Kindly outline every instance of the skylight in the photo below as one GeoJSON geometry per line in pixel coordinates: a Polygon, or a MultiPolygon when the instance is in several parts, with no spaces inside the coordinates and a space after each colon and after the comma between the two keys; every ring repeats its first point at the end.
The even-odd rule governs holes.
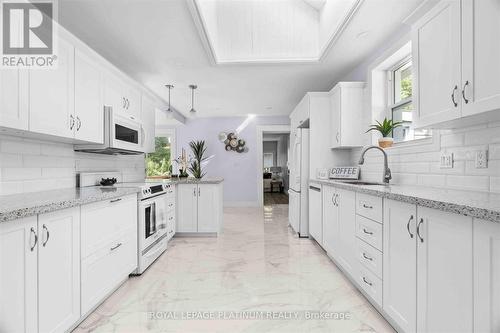
{"type": "Polygon", "coordinates": [[[338,37],[359,5],[360,0],[230,0],[190,0],[190,8],[203,41],[213,61],[218,64],[231,63],[302,62],[312,62],[319,61],[338,37]]]}

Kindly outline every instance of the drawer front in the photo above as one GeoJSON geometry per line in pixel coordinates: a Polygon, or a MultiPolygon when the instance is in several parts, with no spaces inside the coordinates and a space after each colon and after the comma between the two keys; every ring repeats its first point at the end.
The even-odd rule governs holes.
{"type": "Polygon", "coordinates": [[[382,225],[378,223],[364,217],[357,215],[356,218],[356,233],[357,237],[363,240],[378,250],[382,252],[383,236],[382,225]]]}
{"type": "Polygon", "coordinates": [[[383,202],[382,198],[364,194],[360,193],[356,193],[356,213],[360,215],[373,220],[377,222],[382,223],[383,219],[383,206],[382,202],[383,202]]]}
{"type": "Polygon", "coordinates": [[[81,257],[85,258],[93,253],[98,249],[106,246],[109,241],[115,239],[125,230],[132,228],[137,229],[137,196],[135,195],[85,205],[81,207],[81,257]]]}
{"type": "Polygon", "coordinates": [[[175,211],[175,197],[167,197],[166,200],[166,205],[165,203],[166,210],[167,212],[174,211],[175,211]]]}
{"type": "Polygon", "coordinates": [[[167,197],[174,198],[175,198],[176,194],[176,189],[175,184],[174,186],[170,186],[166,191],[166,193],[167,197]]]}
{"type": "Polygon", "coordinates": [[[382,267],[383,258],[382,253],[368,244],[362,240],[358,238],[357,241],[357,253],[358,259],[363,266],[368,269],[373,273],[379,278],[382,278],[383,265],[382,267]]]}
{"type": "Polygon", "coordinates": [[[85,314],[101,301],[110,292],[137,267],[137,237],[135,231],[132,229],[127,231],[115,239],[108,242],[106,247],[102,248],[82,261],[81,268],[81,295],[82,313],[85,314]]]}
{"type": "Polygon", "coordinates": [[[359,273],[357,278],[357,282],[366,293],[378,306],[382,307],[382,280],[377,277],[371,272],[367,269],[360,265],[359,269],[359,273]]]}

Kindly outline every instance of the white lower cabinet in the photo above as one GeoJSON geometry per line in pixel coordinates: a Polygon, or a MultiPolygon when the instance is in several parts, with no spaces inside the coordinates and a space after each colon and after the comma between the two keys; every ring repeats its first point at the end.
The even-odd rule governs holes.
{"type": "Polygon", "coordinates": [[[404,332],[473,332],[473,249],[472,218],[464,216],[389,200],[386,199],[384,213],[384,288],[383,309],[404,332]]]}
{"type": "Polygon", "coordinates": [[[222,184],[178,184],[178,212],[177,227],[176,231],[182,233],[216,233],[220,232],[222,225],[222,184]]]}
{"type": "Polygon", "coordinates": [[[321,185],[310,185],[309,188],[309,234],[315,239],[317,243],[323,246],[323,232],[322,209],[322,200],[321,185]]]}
{"type": "Polygon", "coordinates": [[[415,229],[416,229],[417,209],[415,205],[389,200],[384,200],[384,223],[383,234],[384,238],[383,253],[383,259],[384,263],[383,270],[383,309],[404,332],[416,332],[417,300],[417,249],[415,229]]]}
{"type": "Polygon", "coordinates": [[[356,244],[355,231],[356,227],[355,218],[355,192],[335,188],[328,186],[324,186],[323,201],[323,231],[324,247],[328,254],[348,273],[353,276],[356,275],[356,244]]]}
{"type": "Polygon", "coordinates": [[[107,297],[137,266],[137,195],[132,195],[121,198],[89,204],[81,207],[81,214],[82,226],[81,230],[82,248],[81,265],[82,269],[81,276],[82,315],[86,314],[107,297]]]}
{"type": "Polygon", "coordinates": [[[500,223],[491,222],[479,220],[475,220],[473,227],[474,239],[473,237],[474,251],[474,332],[500,332],[500,223]]]}
{"type": "Polygon", "coordinates": [[[473,332],[473,279],[472,218],[460,215],[453,214],[433,209],[418,207],[417,248],[417,328],[418,332],[473,332]]]}
{"type": "Polygon", "coordinates": [[[37,216],[34,216],[14,221],[0,224],[0,332],[24,333],[33,332],[37,332],[37,302],[38,284],[37,272],[38,254],[36,238],[38,234],[37,216]]]}
{"type": "Polygon", "coordinates": [[[80,207],[76,207],[38,216],[38,288],[38,332],[66,332],[80,317],[80,207]]]}
{"type": "Polygon", "coordinates": [[[54,212],[0,224],[0,265],[1,269],[0,278],[0,332],[37,332],[41,333],[52,332],[66,332],[80,317],[80,240],[79,236],[80,226],[79,207],[54,212]]]}

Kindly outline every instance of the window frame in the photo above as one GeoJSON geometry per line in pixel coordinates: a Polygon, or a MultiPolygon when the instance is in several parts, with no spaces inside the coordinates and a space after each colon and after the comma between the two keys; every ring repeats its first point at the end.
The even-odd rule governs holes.
{"type": "MultiPolygon", "coordinates": [[[[177,158],[176,151],[177,153],[176,144],[176,129],[174,128],[166,128],[158,129],[158,127],[155,131],[155,141],[157,137],[170,137],[170,163],[173,167],[174,165],[173,161],[177,158]]],[[[145,178],[148,179],[154,179],[154,176],[147,176],[147,163],[145,166],[145,178]]],[[[151,154],[149,153],[145,153],[144,156],[145,163],[146,163],[148,154],[151,154]]],[[[177,170],[173,170],[174,175],[176,171],[177,170]]]]}
{"type": "MultiPolygon", "coordinates": [[[[395,102],[396,82],[395,76],[396,71],[413,61],[411,53],[406,56],[387,69],[387,102],[387,118],[393,120],[394,120],[394,111],[405,106],[410,104],[414,105],[414,100],[413,79],[412,82],[412,95],[408,97],[397,102],[395,102]]],[[[394,145],[402,145],[420,142],[431,139],[433,138],[432,131],[430,131],[429,136],[421,138],[403,141],[394,142],[394,145]]],[[[412,62],[412,77],[413,75],[413,70],[414,66],[412,62]]],[[[391,132],[391,137],[393,137],[395,133],[391,132]]]]}

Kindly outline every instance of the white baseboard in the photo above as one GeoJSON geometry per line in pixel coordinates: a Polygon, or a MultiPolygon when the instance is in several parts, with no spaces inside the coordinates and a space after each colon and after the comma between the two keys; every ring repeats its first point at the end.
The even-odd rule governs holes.
{"type": "Polygon", "coordinates": [[[228,202],[224,202],[223,206],[226,207],[260,207],[259,203],[256,201],[230,201],[228,202]]]}

